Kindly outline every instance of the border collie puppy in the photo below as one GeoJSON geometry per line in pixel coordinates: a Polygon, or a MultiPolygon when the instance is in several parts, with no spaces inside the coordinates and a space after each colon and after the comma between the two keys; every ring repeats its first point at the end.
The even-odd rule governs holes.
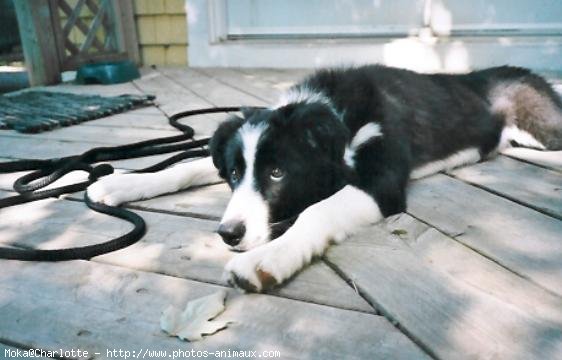
{"type": "Polygon", "coordinates": [[[525,69],[505,66],[459,75],[421,73],[375,65],[355,68],[321,70],[290,89],[278,105],[269,109],[243,111],[241,116],[232,116],[219,126],[210,143],[212,158],[180,164],[157,173],[109,175],[89,187],[88,194],[92,200],[112,205],[154,196],[220,180],[216,173],[230,185],[233,194],[218,229],[219,234],[232,249],[244,252],[234,256],[226,266],[225,273],[230,283],[247,291],[261,291],[286,280],[327,249],[330,243],[338,243],[361,227],[406,210],[406,187],[409,179],[422,177],[459,166],[479,162],[509,145],[554,150],[562,149],[562,101],[544,79],[525,69]]]}

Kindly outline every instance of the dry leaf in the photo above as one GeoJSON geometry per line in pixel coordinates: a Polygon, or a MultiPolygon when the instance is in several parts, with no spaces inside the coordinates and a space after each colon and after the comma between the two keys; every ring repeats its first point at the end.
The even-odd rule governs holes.
{"type": "Polygon", "coordinates": [[[401,237],[408,234],[408,232],[406,230],[402,229],[396,229],[391,232],[393,235],[397,235],[397,236],[401,237]]]}
{"type": "Polygon", "coordinates": [[[225,310],[224,302],[226,295],[226,291],[222,290],[213,294],[188,302],[184,311],[172,306],[166,309],[163,313],[160,320],[161,328],[171,336],[176,336],[183,340],[194,341],[202,339],[203,335],[215,334],[219,330],[225,328],[230,321],[220,320],[212,320],[225,310]]]}

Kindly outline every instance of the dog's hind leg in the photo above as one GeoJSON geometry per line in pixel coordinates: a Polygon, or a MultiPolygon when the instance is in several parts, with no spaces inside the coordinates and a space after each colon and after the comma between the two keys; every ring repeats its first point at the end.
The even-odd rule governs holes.
{"type": "Polygon", "coordinates": [[[503,80],[491,88],[489,95],[492,112],[503,116],[505,125],[502,132],[499,146],[499,150],[513,146],[528,147],[543,150],[562,150],[562,102],[559,96],[545,80],[540,77],[529,72],[524,72],[511,79],[503,80]]]}
{"type": "Polygon", "coordinates": [[[217,183],[221,181],[217,171],[212,162],[212,158],[208,157],[189,162],[181,163],[169,168],[154,173],[126,174],[113,174],[102,178],[88,187],[87,192],[88,196],[92,201],[102,203],[113,206],[126,202],[145,199],[195,186],[217,183]]]}

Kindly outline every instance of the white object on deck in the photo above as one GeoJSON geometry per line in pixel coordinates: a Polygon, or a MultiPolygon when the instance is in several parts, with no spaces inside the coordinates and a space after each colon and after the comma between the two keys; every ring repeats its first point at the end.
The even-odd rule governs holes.
{"type": "Polygon", "coordinates": [[[208,335],[213,334],[222,329],[226,328],[231,321],[221,320],[212,320],[226,309],[224,303],[226,297],[226,293],[223,289],[215,293],[193,300],[187,303],[185,310],[182,311],[176,307],[172,306],[168,307],[163,313],[160,322],[161,328],[166,332],[172,336],[176,336],[183,340],[193,341],[202,340],[204,335],[208,335]]]}

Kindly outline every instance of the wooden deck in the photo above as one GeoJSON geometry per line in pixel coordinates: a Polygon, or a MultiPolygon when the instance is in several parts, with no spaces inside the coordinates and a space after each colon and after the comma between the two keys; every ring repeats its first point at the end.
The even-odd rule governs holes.
{"type": "MultiPolygon", "coordinates": [[[[181,304],[228,286],[221,279],[222,267],[231,256],[213,231],[230,195],[225,184],[220,184],[130,204],[149,223],[147,237],[131,247],[87,261],[56,263],[27,263],[0,260],[0,359],[7,349],[86,350],[93,359],[123,359],[112,350],[130,351],[129,357],[159,358],[149,351],[189,351],[277,351],[281,359],[562,359],[562,152],[540,152],[515,148],[494,160],[417,181],[410,186],[408,212],[365,230],[340,246],[333,246],[321,261],[317,261],[284,286],[268,294],[243,295],[229,288],[224,316],[235,321],[227,329],[191,344],[166,336],[159,328],[160,313],[170,304],[181,304]]],[[[302,71],[217,69],[176,69],[145,70],[140,80],[116,86],[57,86],[56,90],[105,94],[140,93],[156,94],[159,105],[37,135],[26,135],[0,130],[0,158],[7,159],[53,157],[79,153],[93,146],[110,145],[175,134],[165,116],[183,110],[222,105],[272,105],[281,92],[306,72],[302,71]]],[[[0,243],[13,246],[64,247],[98,243],[124,232],[129,225],[87,210],[79,193],[60,199],[50,199],[0,211],[0,243]]],[[[194,126],[199,136],[210,135],[224,115],[212,115],[185,121],[194,126]]],[[[149,165],[163,156],[117,162],[118,167],[128,169],[149,165]]],[[[15,176],[0,175],[0,196],[10,195],[15,176]]]]}

